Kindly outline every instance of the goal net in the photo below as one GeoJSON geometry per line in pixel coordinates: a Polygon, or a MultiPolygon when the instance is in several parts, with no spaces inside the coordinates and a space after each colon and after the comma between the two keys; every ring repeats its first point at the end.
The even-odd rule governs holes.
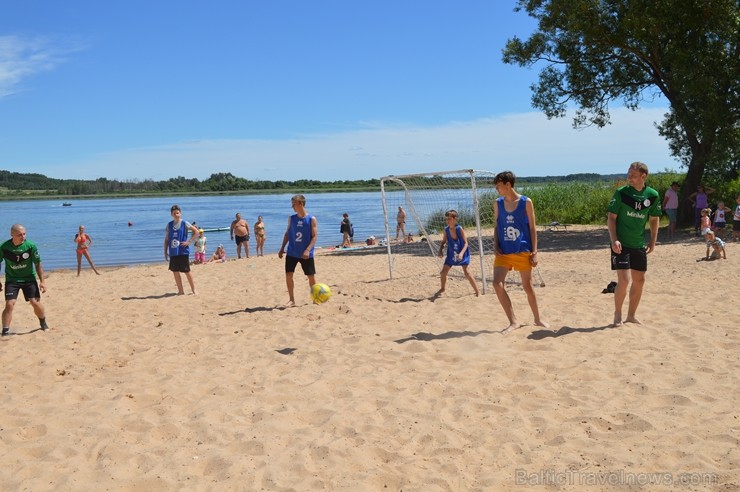
{"type": "MultiPolygon", "coordinates": [[[[494,245],[493,238],[494,221],[493,206],[498,195],[493,184],[494,172],[477,170],[460,170],[395,176],[381,177],[381,192],[385,223],[386,236],[383,241],[387,249],[389,278],[426,277],[438,279],[444,260],[438,255],[446,224],[445,212],[453,208],[458,214],[458,223],[465,231],[469,247],[471,260],[468,269],[486,294],[493,277],[494,245]]],[[[447,279],[462,279],[457,288],[473,291],[464,276],[461,268],[451,268],[447,279]]],[[[507,277],[507,283],[521,285],[521,280],[517,272],[511,272],[507,277]]],[[[538,269],[532,273],[535,286],[544,284],[538,269]]]]}

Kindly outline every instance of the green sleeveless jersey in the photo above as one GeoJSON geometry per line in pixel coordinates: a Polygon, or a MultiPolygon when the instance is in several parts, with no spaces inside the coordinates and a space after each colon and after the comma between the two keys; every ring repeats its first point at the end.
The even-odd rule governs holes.
{"type": "Polygon", "coordinates": [[[18,246],[14,245],[11,239],[0,245],[0,251],[2,254],[0,261],[5,261],[5,269],[6,281],[11,282],[30,282],[35,281],[35,271],[34,264],[42,262],[37,247],[33,242],[26,240],[18,246]]]}

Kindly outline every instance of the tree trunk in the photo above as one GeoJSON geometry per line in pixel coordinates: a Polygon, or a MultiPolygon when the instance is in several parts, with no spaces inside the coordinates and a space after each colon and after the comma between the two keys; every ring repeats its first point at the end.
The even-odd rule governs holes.
{"type": "Polygon", "coordinates": [[[697,186],[703,183],[702,181],[708,155],[707,151],[702,144],[693,149],[691,160],[688,167],[686,178],[682,186],[680,194],[679,212],[678,225],[683,227],[694,226],[694,221],[695,215],[694,208],[691,202],[688,198],[691,194],[697,191],[697,186]]]}

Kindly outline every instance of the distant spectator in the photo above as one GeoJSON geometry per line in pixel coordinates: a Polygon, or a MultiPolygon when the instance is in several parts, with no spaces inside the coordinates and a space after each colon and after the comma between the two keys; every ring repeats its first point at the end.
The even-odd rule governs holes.
{"type": "Polygon", "coordinates": [[[225,261],[227,256],[223,244],[219,244],[217,247],[216,251],[212,254],[211,261],[218,262],[223,262],[225,261]]]}
{"type": "Polygon", "coordinates": [[[195,242],[195,259],[194,263],[199,264],[206,263],[206,259],[207,239],[203,229],[198,229],[199,233],[198,237],[195,242]]]}
{"type": "Polygon", "coordinates": [[[695,221],[694,225],[695,229],[695,235],[700,236],[700,228],[702,215],[702,211],[709,206],[708,196],[714,192],[714,189],[710,188],[706,188],[702,185],[698,185],[697,190],[687,198],[691,202],[695,212],[695,221]]]}
{"type": "Polygon", "coordinates": [[[405,227],[406,217],[406,213],[402,207],[403,206],[398,206],[397,219],[396,240],[398,241],[400,236],[405,239],[406,235],[405,227]]]}
{"type": "Polygon", "coordinates": [[[249,243],[250,235],[249,226],[246,220],[241,217],[240,213],[236,213],[234,222],[233,220],[230,227],[230,238],[236,242],[237,258],[240,259],[242,246],[245,248],[246,258],[249,258],[249,243]]]}
{"type": "Polygon", "coordinates": [[[673,239],[677,221],[677,213],[679,205],[678,191],[680,186],[678,182],[674,181],[666,191],[662,204],[662,207],[669,219],[668,234],[669,239],[673,239]]]}
{"type": "Polygon", "coordinates": [[[86,258],[91,267],[96,274],[100,275],[95,266],[89,254],[89,249],[92,243],[92,238],[85,231],[85,226],[80,224],[78,231],[75,235],[74,241],[77,245],[76,249],[77,263],[77,276],[80,276],[82,256],[86,258]]]}
{"type": "Polygon", "coordinates": [[[343,219],[340,225],[340,231],[343,235],[342,243],[342,247],[351,247],[351,243],[353,235],[354,235],[353,226],[349,218],[348,212],[343,214],[343,219]]]}
{"type": "Polygon", "coordinates": [[[256,223],[254,224],[253,229],[256,239],[256,256],[264,256],[264,246],[266,239],[266,230],[265,225],[263,221],[263,218],[260,214],[256,223]]]}
{"type": "Polygon", "coordinates": [[[715,233],[718,237],[723,237],[726,226],[726,213],[731,213],[733,210],[725,206],[724,202],[721,200],[717,202],[717,206],[714,212],[713,219],[713,225],[715,233]]]}

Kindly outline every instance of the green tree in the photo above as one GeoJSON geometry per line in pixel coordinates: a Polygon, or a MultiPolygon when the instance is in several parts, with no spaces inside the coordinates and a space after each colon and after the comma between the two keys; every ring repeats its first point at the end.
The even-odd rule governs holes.
{"type": "MultiPolygon", "coordinates": [[[[670,151],[688,169],[682,192],[684,197],[694,191],[705,175],[730,179],[736,178],[740,169],[740,47],[740,3],[736,0],[519,0],[515,11],[523,10],[538,21],[538,28],[527,41],[511,38],[503,51],[503,62],[528,67],[544,62],[538,83],[533,85],[532,105],[550,117],[564,117],[569,106],[576,105],[574,127],[593,125],[601,127],[609,123],[609,103],[619,99],[628,108],[635,110],[643,103],[663,96],[668,101],[669,111],[657,126],[659,133],[667,139],[670,151]]],[[[682,218],[686,219],[689,211],[684,208],[682,218]]]]}

